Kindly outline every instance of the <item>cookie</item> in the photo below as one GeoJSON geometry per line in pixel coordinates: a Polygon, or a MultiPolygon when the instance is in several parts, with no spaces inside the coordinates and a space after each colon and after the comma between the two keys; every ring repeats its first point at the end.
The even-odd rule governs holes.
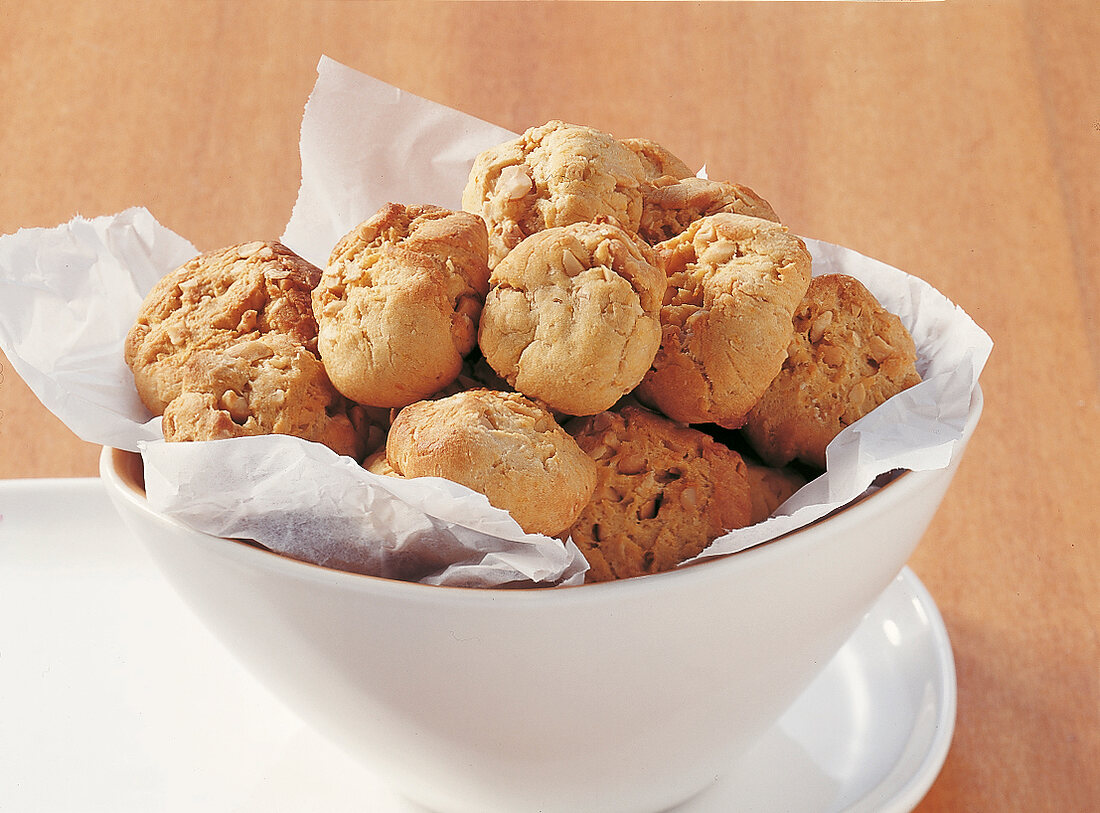
{"type": "Polygon", "coordinates": [[[421,401],[405,407],[395,418],[386,441],[386,457],[395,474],[405,477],[441,476],[484,494],[493,506],[508,511],[525,532],[556,535],[569,527],[590,498],[596,481],[595,464],[557,423],[547,411],[521,395],[477,388],[437,400],[421,401]]]}
{"type": "Polygon", "coordinates": [[[672,238],[681,233],[693,222],[703,217],[726,212],[746,215],[776,222],[780,220],[768,202],[746,186],[718,181],[690,177],[671,183],[665,183],[645,189],[643,196],[643,211],[639,226],[639,235],[652,245],[672,238]]]}
{"type": "Polygon", "coordinates": [[[312,297],[318,327],[318,350],[334,386],[345,396],[361,404],[379,407],[400,407],[444,389],[459,373],[464,358],[476,345],[477,325],[488,284],[487,239],[484,223],[474,215],[433,206],[406,206],[391,203],[346,235],[335,248],[312,297]]]}
{"type": "Polygon", "coordinates": [[[795,458],[824,469],[826,447],[839,432],[893,396],[921,381],[915,365],[916,353],[913,340],[898,317],[885,310],[869,290],[856,279],[839,273],[815,277],[793,318],[794,332],[782,369],[749,414],[743,433],[763,459],[771,465],[783,465],[795,458]]]}
{"type": "Polygon", "coordinates": [[[322,443],[338,453],[360,459],[369,441],[369,429],[362,413],[350,407],[332,386],[318,357],[284,334],[270,333],[220,349],[202,349],[191,353],[182,368],[181,391],[164,409],[162,425],[166,441],[198,441],[266,434],[287,434],[322,443]]]}
{"type": "Polygon", "coordinates": [[[702,552],[712,541],[727,531],[750,523],[751,501],[745,463],[741,456],[702,432],[670,421],[643,408],[626,406],[617,411],[606,412],[571,422],[569,427],[579,446],[597,462],[597,484],[593,496],[569,531],[590,565],[585,582],[606,581],[667,571],[702,552]]]}
{"type": "Polygon", "coordinates": [[[662,341],[651,369],[634,393],[640,401],[683,423],[715,423],[728,428],[738,428],[782,366],[793,331],[792,316],[809,284],[811,259],[802,241],[778,223],[743,215],[723,213],[696,220],[681,234],[657,247],[665,258],[668,286],[661,311],[662,341]]]}
{"type": "Polygon", "coordinates": [[[645,171],[637,155],[611,135],[589,127],[554,121],[529,129],[518,138],[485,151],[476,157],[462,199],[463,208],[484,218],[489,230],[490,266],[494,266],[526,237],[544,229],[580,222],[610,221],[629,231],[636,231],[641,218],[641,179],[645,171]]]}
{"type": "Polygon", "coordinates": [[[184,366],[192,353],[199,350],[219,350],[272,333],[282,334],[311,352],[316,349],[317,328],[311,302],[311,292],[321,276],[320,270],[277,242],[251,242],[200,255],[164,277],[149,291],[125,340],[124,357],[133,372],[136,388],[143,403],[158,416],[180,392],[184,366]]]}
{"type": "Polygon", "coordinates": [[[791,468],[776,468],[746,461],[752,507],[750,524],[755,524],[768,518],[788,499],[806,483],[806,479],[791,468]]]}
{"type": "Polygon", "coordinates": [[[656,353],[661,339],[659,312],[666,282],[656,255],[634,237],[613,224],[577,223],[543,230],[525,239],[493,270],[480,328],[479,344],[487,362],[513,388],[557,412],[572,415],[588,415],[606,410],[641,381],[656,353]]]}

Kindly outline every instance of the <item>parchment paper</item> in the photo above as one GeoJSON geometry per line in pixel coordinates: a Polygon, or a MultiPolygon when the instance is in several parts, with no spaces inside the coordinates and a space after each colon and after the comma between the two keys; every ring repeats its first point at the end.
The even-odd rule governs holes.
{"type": "MultiPolygon", "coordinates": [[[[282,435],[172,445],[161,440],[159,422],[142,407],[122,357],[122,343],[146,292],[162,276],[198,253],[188,241],[162,226],[145,209],[135,208],[107,217],[75,219],[54,229],[27,229],[0,238],[0,346],[41,401],[85,441],[142,452],[148,496],[153,507],[214,535],[253,539],[271,549],[320,564],[427,583],[474,586],[561,585],[581,583],[587,565],[573,543],[524,533],[509,515],[490,506],[483,495],[437,478],[403,480],[374,475],[323,446],[282,435]]],[[[457,209],[473,157],[485,148],[514,137],[511,132],[417,97],[322,57],[301,129],[302,185],[281,242],[321,267],[339,238],[386,202],[431,203],[457,209]]],[[[807,238],[816,274],[843,272],[860,279],[913,333],[923,380],[843,431],[827,449],[828,471],[797,493],[766,522],[720,537],[702,556],[732,553],[805,524],[860,496],[878,475],[897,469],[929,470],[946,466],[958,442],[978,379],[992,346],[989,337],[961,310],[920,279],[850,250],[807,238]]],[[[263,237],[242,234],[240,243],[263,237]]]]}

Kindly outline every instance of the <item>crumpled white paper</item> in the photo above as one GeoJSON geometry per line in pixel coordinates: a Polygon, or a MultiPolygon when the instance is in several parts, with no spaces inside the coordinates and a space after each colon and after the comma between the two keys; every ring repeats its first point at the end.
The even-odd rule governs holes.
{"type": "Polygon", "coordinates": [[[348,232],[387,203],[432,204],[460,210],[462,192],[475,156],[485,149],[515,137],[515,133],[413,95],[322,56],[318,69],[318,78],[304,111],[300,141],[303,183],[281,242],[309,261],[323,268],[335,244],[348,232]]]}
{"type": "MultiPolygon", "coordinates": [[[[0,346],[37,396],[83,440],[142,453],[151,505],[211,534],[255,540],[273,550],[321,564],[396,578],[463,586],[569,585],[582,582],[587,565],[573,543],[524,533],[509,515],[490,506],[484,496],[448,481],[431,478],[408,480],[376,476],[320,445],[281,435],[172,445],[160,439],[159,422],[141,406],[122,356],[122,343],[145,294],[159,278],[198,253],[189,242],[157,223],[147,211],[138,208],[92,220],[78,218],[54,229],[27,229],[0,238],[0,346]]],[[[281,242],[320,266],[338,239],[386,202],[432,203],[457,209],[469,169],[477,152],[515,136],[511,132],[415,96],[322,57],[317,83],[306,106],[301,132],[302,186],[281,242]]],[[[993,345],[987,335],[963,312],[922,280],[850,250],[807,239],[816,274],[843,272],[860,279],[913,333],[923,380],[842,432],[827,449],[828,471],[799,491],[768,521],[718,538],[701,557],[735,552],[805,525],[863,494],[878,475],[897,469],[932,469],[946,466],[960,437],[979,376],[993,345]]]]}
{"type": "Polygon", "coordinates": [[[507,512],[494,508],[483,495],[441,478],[401,479],[368,473],[350,457],[340,456],[324,445],[288,436],[276,435],[190,443],[142,442],[146,489],[152,505],[188,524],[218,536],[256,540],[271,550],[321,565],[378,576],[451,586],[484,587],[518,584],[578,584],[588,566],[574,544],[538,535],[525,534],[507,512]]]}
{"type": "Polygon", "coordinates": [[[116,215],[89,220],[79,217],[55,229],[26,229],[0,238],[0,344],[15,369],[43,403],[84,440],[134,451],[138,440],[162,437],[159,418],[153,419],[138,398],[132,375],[122,359],[124,338],[146,293],[165,273],[197,255],[196,249],[187,241],[159,225],[146,210],[133,208],[116,215]]]}

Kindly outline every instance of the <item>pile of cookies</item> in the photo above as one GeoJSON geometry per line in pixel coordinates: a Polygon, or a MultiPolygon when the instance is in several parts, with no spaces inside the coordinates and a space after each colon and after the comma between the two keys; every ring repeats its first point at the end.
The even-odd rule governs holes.
{"type": "Polygon", "coordinates": [[[508,510],[525,531],[573,539],[590,563],[589,582],[672,570],[728,530],[761,521],[805,482],[809,467],[824,467],[824,449],[840,430],[919,379],[911,336],[857,280],[840,274],[811,278],[811,258],[802,241],[787,230],[766,201],[745,186],[697,178],[678,157],[646,139],[619,139],[593,128],[552,121],[477,156],[462,197],[463,211],[390,203],[344,236],[321,270],[278,243],[249,243],[202,255],[165,277],[147,297],[126,340],[125,354],[142,401],[162,418],[165,439],[181,442],[280,432],[323,443],[379,474],[398,477],[442,476],[483,493],[494,506],[508,510]]]}

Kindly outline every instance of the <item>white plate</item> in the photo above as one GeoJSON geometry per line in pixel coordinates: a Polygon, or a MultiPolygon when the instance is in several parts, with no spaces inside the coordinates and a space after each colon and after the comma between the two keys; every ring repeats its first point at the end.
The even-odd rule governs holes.
{"type": "MultiPolygon", "coordinates": [[[[97,479],[0,481],[0,810],[71,811],[360,811],[407,813],[421,809],[397,797],[374,775],[306,727],[236,663],[187,610],[116,517],[97,479]]],[[[680,813],[726,813],[730,811],[909,811],[920,801],[943,765],[953,732],[956,704],[954,663],[942,618],[922,584],[908,568],[890,586],[851,639],[775,727],[726,775],[680,809],[680,813]]]]}

